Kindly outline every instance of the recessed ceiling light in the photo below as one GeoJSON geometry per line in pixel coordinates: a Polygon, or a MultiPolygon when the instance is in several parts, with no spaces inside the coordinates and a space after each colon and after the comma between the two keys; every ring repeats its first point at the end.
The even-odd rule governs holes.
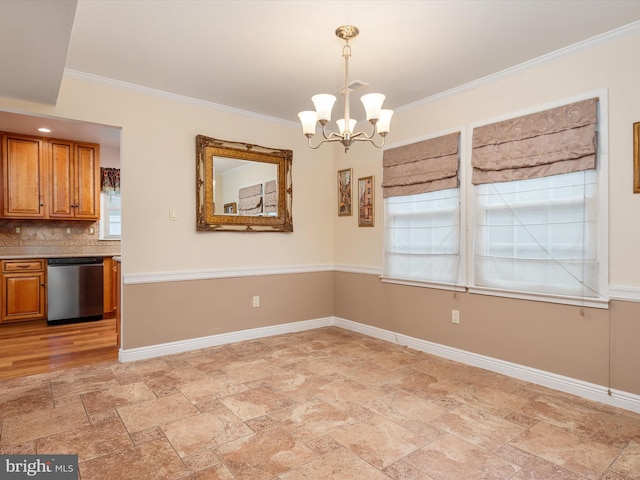
{"type": "Polygon", "coordinates": [[[50,133],[51,131],[51,129],[44,127],[40,127],[42,128],[38,128],[38,131],[44,133],[50,133]]]}

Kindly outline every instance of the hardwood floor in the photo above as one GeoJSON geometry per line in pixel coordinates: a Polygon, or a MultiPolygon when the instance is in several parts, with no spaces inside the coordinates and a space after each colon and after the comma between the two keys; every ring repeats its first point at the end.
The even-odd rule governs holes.
{"type": "Polygon", "coordinates": [[[5,379],[55,371],[66,368],[114,360],[118,358],[118,353],[115,317],[102,320],[62,325],[48,326],[45,320],[7,324],[0,325],[0,379],[5,379]]]}

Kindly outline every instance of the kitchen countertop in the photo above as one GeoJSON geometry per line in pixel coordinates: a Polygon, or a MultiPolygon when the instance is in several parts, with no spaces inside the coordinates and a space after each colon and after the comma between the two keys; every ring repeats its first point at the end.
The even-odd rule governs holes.
{"type": "Polygon", "coordinates": [[[32,259],[36,258],[40,259],[57,258],[86,257],[109,257],[120,256],[120,252],[116,251],[104,251],[87,252],[77,252],[73,253],[63,252],[30,252],[10,254],[6,254],[0,253],[0,260],[9,260],[32,259]]]}

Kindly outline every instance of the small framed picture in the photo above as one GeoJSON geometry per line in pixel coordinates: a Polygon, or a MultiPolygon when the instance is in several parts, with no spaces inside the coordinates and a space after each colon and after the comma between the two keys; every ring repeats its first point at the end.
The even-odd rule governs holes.
{"type": "Polygon", "coordinates": [[[338,170],[338,216],[352,216],[352,169],[338,170]]]}
{"type": "Polygon", "coordinates": [[[640,122],[633,123],[633,136],[634,142],[633,146],[634,162],[634,186],[633,193],[640,193],[640,122]]]}
{"type": "Polygon", "coordinates": [[[230,203],[224,204],[224,214],[237,214],[237,203],[235,202],[230,203]]]}
{"type": "Polygon", "coordinates": [[[375,194],[374,187],[374,176],[369,176],[358,179],[358,227],[374,227],[374,198],[375,194]]]}

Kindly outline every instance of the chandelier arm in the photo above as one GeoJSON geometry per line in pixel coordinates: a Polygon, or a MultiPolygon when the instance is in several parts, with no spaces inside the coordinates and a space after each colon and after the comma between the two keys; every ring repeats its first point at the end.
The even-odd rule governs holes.
{"type": "Polygon", "coordinates": [[[334,132],[330,132],[327,136],[326,127],[325,125],[322,125],[322,134],[326,142],[327,141],[335,141],[342,140],[343,136],[341,134],[334,132]]]}
{"type": "Polygon", "coordinates": [[[308,146],[312,149],[318,149],[322,144],[327,143],[331,143],[339,141],[343,140],[342,139],[341,137],[334,133],[333,133],[328,137],[327,137],[315,146],[312,145],[312,142],[311,137],[308,137],[308,146]]]}
{"type": "Polygon", "coordinates": [[[379,144],[377,144],[373,138],[358,138],[355,140],[360,141],[367,141],[371,143],[377,148],[382,148],[385,144],[385,138],[384,136],[380,136],[380,137],[382,140],[383,141],[379,144]]]}

